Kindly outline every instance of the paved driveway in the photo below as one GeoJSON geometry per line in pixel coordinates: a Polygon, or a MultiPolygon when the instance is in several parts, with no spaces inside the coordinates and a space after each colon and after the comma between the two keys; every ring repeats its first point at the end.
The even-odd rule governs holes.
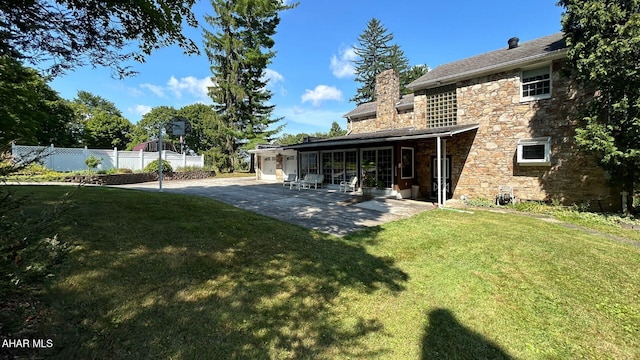
{"type": "MultiPolygon", "coordinates": [[[[408,200],[376,199],[358,203],[355,196],[333,190],[319,189],[292,190],[279,184],[260,182],[252,178],[211,178],[202,180],[174,181],[163,181],[163,191],[209,197],[234,206],[280,220],[339,236],[364,228],[408,217],[434,207],[431,203],[408,200]]],[[[151,191],[158,191],[158,182],[138,184],[120,185],[115,187],[151,191]]]]}

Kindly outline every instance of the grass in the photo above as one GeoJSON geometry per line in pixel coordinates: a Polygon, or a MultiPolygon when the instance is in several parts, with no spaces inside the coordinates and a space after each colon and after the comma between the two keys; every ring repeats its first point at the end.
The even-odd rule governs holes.
{"type": "MultiPolygon", "coordinates": [[[[217,358],[253,358],[473,359],[480,358],[565,359],[582,358],[637,359],[640,353],[640,248],[525,216],[478,211],[471,214],[447,211],[429,211],[408,219],[361,231],[341,239],[250,213],[205,198],[91,187],[76,193],[75,207],[62,218],[59,238],[74,245],[66,260],[46,285],[42,299],[48,308],[42,327],[42,335],[53,339],[54,349],[43,350],[39,355],[55,358],[157,358],[180,359],[217,358]]],[[[65,190],[59,187],[20,187],[19,192],[31,192],[32,210],[55,201],[65,190]]]]}

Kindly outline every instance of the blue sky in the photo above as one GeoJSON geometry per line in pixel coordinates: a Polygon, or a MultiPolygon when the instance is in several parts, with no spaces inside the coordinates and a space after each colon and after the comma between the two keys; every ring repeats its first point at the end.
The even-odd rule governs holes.
{"type": "MultiPolygon", "coordinates": [[[[432,68],[445,63],[505,47],[510,37],[517,36],[523,42],[560,31],[561,8],[556,5],[556,0],[517,1],[509,0],[461,0],[455,1],[407,0],[396,2],[384,0],[300,0],[298,7],[281,13],[281,22],[274,37],[277,54],[268,68],[269,86],[273,93],[272,102],[276,107],[273,117],[284,117],[285,133],[327,131],[335,120],[345,129],[346,121],[342,116],[356,106],[348,100],[354,95],[359,84],[354,81],[352,62],[354,46],[369,20],[375,16],[394,36],[393,42],[400,46],[412,65],[425,64],[432,68]]],[[[131,122],[135,123],[151,108],[164,105],[177,108],[198,102],[210,104],[211,100],[206,96],[206,86],[210,85],[210,65],[203,50],[201,29],[188,28],[185,32],[201,48],[202,54],[198,56],[185,56],[177,46],[161,49],[152,54],[145,63],[131,63],[139,75],[121,80],[111,78],[110,69],[87,66],[54,79],[50,84],[63,98],[74,99],[79,90],[87,91],[113,102],[131,122]]],[[[208,28],[203,15],[213,13],[209,0],[200,0],[193,9],[201,25],[208,28]]]]}

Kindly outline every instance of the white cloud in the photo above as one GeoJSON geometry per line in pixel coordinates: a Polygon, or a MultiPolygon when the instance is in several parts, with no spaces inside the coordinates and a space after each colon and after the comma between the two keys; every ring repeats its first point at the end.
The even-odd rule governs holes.
{"type": "Polygon", "coordinates": [[[152,92],[157,96],[163,98],[165,98],[164,90],[162,86],[152,85],[154,84],[143,83],[145,84],[141,84],[140,87],[148,89],[152,92]]]}
{"type": "Polygon", "coordinates": [[[140,85],[141,88],[145,88],[149,90],[157,96],[163,98],[168,98],[167,92],[171,92],[176,98],[182,98],[186,93],[199,100],[208,100],[208,87],[213,85],[211,78],[207,77],[199,79],[193,76],[189,76],[178,79],[172,75],[168,81],[167,81],[166,86],[162,86],[146,83],[140,85]]]}
{"type": "Polygon", "coordinates": [[[141,116],[151,111],[152,110],[152,106],[142,105],[139,104],[132,108],[128,108],[129,112],[135,113],[136,115],[141,116]]]}
{"type": "Polygon", "coordinates": [[[325,85],[319,85],[313,90],[306,89],[304,94],[302,96],[302,103],[309,101],[315,106],[317,106],[323,101],[329,100],[342,101],[342,92],[337,88],[325,85]]]}
{"type": "Polygon", "coordinates": [[[209,76],[201,79],[191,76],[180,78],[179,80],[172,76],[171,77],[167,84],[168,89],[173,92],[176,97],[181,98],[184,92],[188,93],[195,97],[199,99],[208,98],[208,88],[214,84],[209,76]]]}
{"type": "Polygon", "coordinates": [[[272,86],[280,82],[284,81],[284,77],[281,74],[274,70],[270,69],[267,68],[264,72],[263,76],[263,80],[266,80],[267,83],[272,86]]]}
{"type": "Polygon", "coordinates": [[[334,76],[338,78],[346,78],[355,76],[355,72],[354,61],[358,58],[353,47],[348,48],[339,50],[338,55],[332,55],[331,59],[330,68],[334,76]]]}

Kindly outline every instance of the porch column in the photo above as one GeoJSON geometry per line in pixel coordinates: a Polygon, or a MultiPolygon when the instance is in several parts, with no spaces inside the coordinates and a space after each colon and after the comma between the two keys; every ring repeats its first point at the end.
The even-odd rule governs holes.
{"type": "Polygon", "coordinates": [[[437,179],[437,203],[438,207],[444,207],[446,204],[446,196],[447,192],[445,175],[446,177],[446,140],[440,137],[436,137],[436,147],[437,179]]]}
{"type": "Polygon", "coordinates": [[[437,204],[439,208],[442,203],[442,178],[441,176],[442,172],[441,149],[442,145],[441,138],[437,136],[436,141],[436,164],[437,170],[436,168],[437,174],[436,172],[437,180],[437,204]]]}
{"type": "Polygon", "coordinates": [[[442,204],[441,202],[442,207],[446,207],[447,195],[447,186],[446,177],[448,172],[447,161],[446,163],[447,150],[446,146],[447,140],[445,139],[441,139],[442,151],[441,169],[442,175],[442,204]]]}

